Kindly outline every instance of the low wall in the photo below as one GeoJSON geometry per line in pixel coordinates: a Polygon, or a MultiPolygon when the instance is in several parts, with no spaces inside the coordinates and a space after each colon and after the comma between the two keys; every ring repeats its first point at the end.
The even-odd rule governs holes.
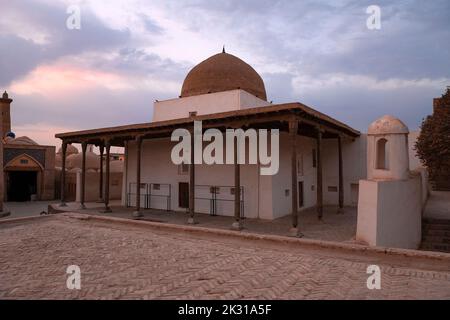
{"type": "Polygon", "coordinates": [[[375,246],[416,249],[420,246],[421,240],[421,236],[422,210],[426,201],[426,173],[420,173],[416,172],[411,174],[410,178],[406,180],[384,181],[364,180],[360,180],[357,232],[356,240],[375,246]]]}

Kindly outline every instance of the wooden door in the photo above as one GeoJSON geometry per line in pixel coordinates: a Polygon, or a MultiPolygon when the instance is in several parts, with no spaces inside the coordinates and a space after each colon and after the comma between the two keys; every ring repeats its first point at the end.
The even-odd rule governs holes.
{"type": "Polygon", "coordinates": [[[303,207],[304,205],[304,185],[303,181],[299,181],[298,184],[298,192],[299,200],[298,198],[299,207],[303,207]]]}
{"type": "Polygon", "coordinates": [[[179,207],[182,208],[189,208],[189,183],[181,182],[179,184],[178,194],[179,192],[179,207]]]}

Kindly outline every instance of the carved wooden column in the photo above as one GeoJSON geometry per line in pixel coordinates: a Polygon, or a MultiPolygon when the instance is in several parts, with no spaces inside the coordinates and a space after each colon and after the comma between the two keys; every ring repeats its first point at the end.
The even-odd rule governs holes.
{"type": "Polygon", "coordinates": [[[302,234],[299,232],[298,223],[298,187],[297,164],[297,142],[298,124],[298,120],[290,120],[289,123],[289,133],[291,145],[291,187],[292,195],[291,193],[292,215],[292,227],[289,233],[293,236],[298,236],[302,234]]]}
{"type": "Polygon", "coordinates": [[[191,131],[191,155],[190,153],[191,159],[190,157],[189,174],[190,177],[189,182],[189,213],[188,224],[195,224],[194,213],[195,215],[195,159],[194,155],[195,149],[194,150],[195,132],[193,128],[191,131]]]}
{"type": "Polygon", "coordinates": [[[67,205],[65,201],[65,195],[66,175],[66,159],[67,143],[63,141],[62,146],[62,161],[61,180],[61,200],[60,207],[66,207],[67,205]]]}
{"type": "Polygon", "coordinates": [[[318,218],[322,220],[323,212],[323,180],[322,175],[323,177],[322,168],[321,148],[322,142],[322,132],[320,128],[317,128],[317,210],[318,218]]]}
{"type": "Polygon", "coordinates": [[[86,158],[87,142],[83,142],[82,145],[82,159],[81,178],[81,188],[80,193],[81,191],[80,198],[80,209],[86,209],[85,204],[85,194],[86,174],[86,158]]]}
{"type": "Polygon", "coordinates": [[[105,165],[105,176],[104,197],[104,203],[105,207],[104,208],[103,213],[108,213],[112,212],[111,208],[109,206],[109,198],[110,178],[110,154],[111,142],[108,138],[105,143],[106,154],[105,165]]]}
{"type": "Polygon", "coordinates": [[[104,176],[103,167],[103,161],[104,151],[104,147],[103,143],[99,145],[100,157],[100,162],[99,181],[99,202],[103,202],[103,174],[104,176]]]}
{"type": "Polygon", "coordinates": [[[137,136],[135,140],[136,142],[136,201],[136,209],[133,214],[134,217],[138,218],[143,216],[142,212],[141,211],[141,193],[140,195],[141,187],[141,163],[142,151],[141,153],[142,145],[142,138],[141,136],[137,136]]]}
{"type": "Polygon", "coordinates": [[[240,173],[240,165],[238,162],[239,155],[238,154],[238,139],[236,136],[234,143],[234,178],[235,182],[234,185],[234,221],[232,225],[232,229],[237,230],[242,230],[241,219],[241,195],[240,190],[241,192],[240,173]]]}
{"type": "Polygon", "coordinates": [[[342,138],[340,134],[338,137],[338,148],[339,168],[339,208],[338,213],[343,213],[344,203],[344,195],[343,176],[343,168],[342,149],[342,138]]]}

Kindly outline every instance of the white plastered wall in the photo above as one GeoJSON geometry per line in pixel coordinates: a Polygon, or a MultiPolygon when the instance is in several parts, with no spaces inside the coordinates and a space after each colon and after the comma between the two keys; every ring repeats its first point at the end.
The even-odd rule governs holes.
{"type": "Polygon", "coordinates": [[[231,90],[229,91],[180,98],[161,101],[156,101],[154,105],[153,122],[158,121],[162,121],[189,117],[189,112],[197,112],[198,115],[212,114],[249,108],[267,106],[271,104],[243,90],[231,90]]]}

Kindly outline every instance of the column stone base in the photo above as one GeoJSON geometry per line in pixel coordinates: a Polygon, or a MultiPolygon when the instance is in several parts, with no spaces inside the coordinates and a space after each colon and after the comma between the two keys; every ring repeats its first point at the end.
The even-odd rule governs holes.
{"type": "Polygon", "coordinates": [[[138,218],[142,218],[144,216],[142,212],[140,211],[134,211],[132,215],[134,219],[135,218],[138,219],[138,218]]]}
{"type": "Polygon", "coordinates": [[[6,217],[10,215],[10,212],[8,211],[0,211],[0,218],[6,217]]]}
{"type": "Polygon", "coordinates": [[[86,208],[87,207],[83,204],[80,204],[79,210],[80,209],[81,210],[85,210],[86,208]]]}
{"type": "Polygon", "coordinates": [[[240,221],[236,221],[232,223],[231,229],[234,230],[239,231],[243,229],[243,227],[240,221]]]}
{"type": "Polygon", "coordinates": [[[106,207],[106,208],[100,211],[100,213],[111,213],[112,211],[110,207],[106,207]]]}
{"type": "Polygon", "coordinates": [[[189,217],[187,221],[187,224],[192,225],[197,224],[197,223],[193,217],[189,217]]]}
{"type": "Polygon", "coordinates": [[[302,238],[304,236],[303,233],[301,233],[298,227],[292,227],[289,231],[289,236],[293,237],[302,238]]]}

